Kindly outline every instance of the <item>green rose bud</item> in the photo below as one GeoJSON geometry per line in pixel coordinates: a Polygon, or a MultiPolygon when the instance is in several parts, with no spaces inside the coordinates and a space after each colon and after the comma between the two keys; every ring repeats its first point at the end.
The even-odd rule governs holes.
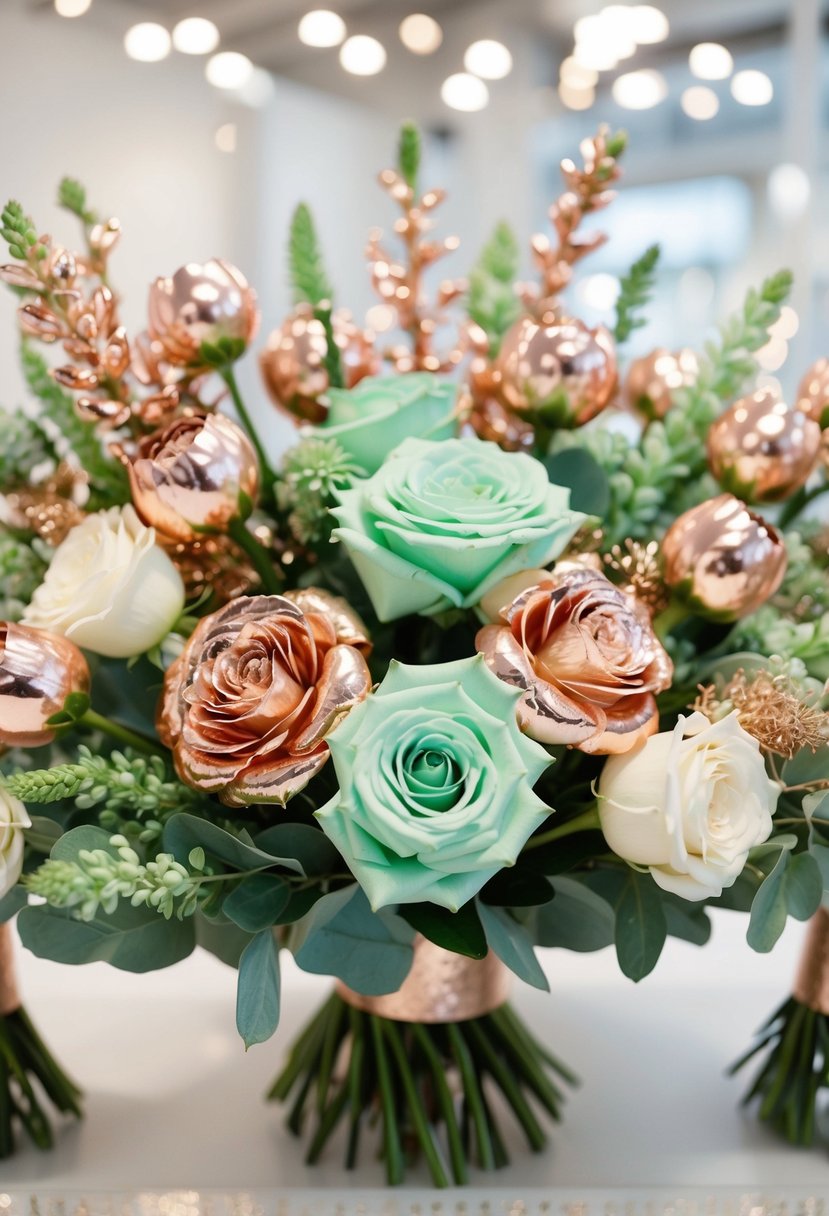
{"type": "Polygon", "coordinates": [[[569,489],[551,484],[543,464],[526,454],[505,452],[496,445],[473,437],[439,442],[409,439],[400,444],[373,476],[340,493],[340,507],[332,509],[340,525],[334,532],[343,542],[382,622],[412,613],[436,614],[449,608],[475,606],[491,585],[520,570],[541,566],[558,556],[586,517],[569,508],[569,489]]]}
{"type": "Polygon", "coordinates": [[[450,438],[456,434],[458,425],[456,411],[457,386],[446,379],[427,372],[365,378],[351,390],[333,389],[328,392],[329,410],[325,424],[315,429],[314,433],[327,438],[334,438],[352,459],[368,474],[374,473],[393,449],[406,438],[414,437],[437,440],[450,438]]]}
{"type": "Polygon", "coordinates": [[[551,761],[545,750],[522,734],[517,724],[516,701],[521,694],[492,674],[480,656],[445,664],[410,667],[393,661],[384,680],[366,701],[355,707],[328,740],[340,788],[338,794],[316,813],[323,829],[343,856],[375,910],[388,905],[428,901],[456,912],[504,867],[513,865],[528,837],[552,812],[533,792],[533,785],[551,761]]]}

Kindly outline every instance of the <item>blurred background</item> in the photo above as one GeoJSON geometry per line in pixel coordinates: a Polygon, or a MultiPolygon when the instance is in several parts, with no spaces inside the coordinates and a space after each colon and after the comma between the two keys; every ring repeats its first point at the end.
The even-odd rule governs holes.
{"type": "MultiPolygon", "coordinates": [[[[747,286],[785,264],[797,274],[794,295],[761,359],[765,371],[791,392],[809,361],[829,353],[829,80],[829,5],[821,0],[659,0],[659,4],[601,4],[601,0],[428,0],[331,0],[336,11],[313,9],[312,0],[1,0],[0,20],[3,72],[0,87],[0,193],[20,199],[40,229],[70,242],[74,222],[54,204],[58,178],[67,173],[84,181],[94,207],[119,217],[126,232],[113,266],[130,328],[141,328],[147,282],[183,263],[221,255],[237,263],[259,291],[267,333],[290,307],[284,247],[290,213],[301,198],[313,207],[338,300],[361,319],[375,303],[363,254],[369,228],[393,226],[392,205],[375,180],[378,170],[394,162],[399,121],[414,118],[424,130],[423,186],[446,186],[450,197],[438,213],[440,234],[458,233],[461,248],[440,266],[440,275],[464,275],[498,219],[509,221],[527,253],[523,270],[530,275],[529,236],[548,229],[547,208],[561,188],[558,166],[601,121],[631,134],[620,198],[596,220],[612,237],[606,246],[584,262],[571,292],[571,309],[589,322],[612,317],[617,277],[654,240],[662,245],[661,275],[648,327],[636,333],[629,352],[699,344],[739,301],[747,286]]],[[[12,407],[24,393],[16,364],[13,296],[0,296],[0,402],[12,407]]]]}

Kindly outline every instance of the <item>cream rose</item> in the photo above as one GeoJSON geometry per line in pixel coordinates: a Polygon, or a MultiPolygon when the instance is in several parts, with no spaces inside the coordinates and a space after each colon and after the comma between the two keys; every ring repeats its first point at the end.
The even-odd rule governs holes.
{"type": "Polygon", "coordinates": [[[17,882],[22,871],[24,850],[23,829],[31,826],[31,821],[24,805],[20,800],[0,787],[0,899],[4,898],[17,882]]]}
{"type": "Polygon", "coordinates": [[[619,856],[636,865],[647,866],[659,886],[692,902],[719,896],[742,872],[750,849],[768,839],[780,788],[768,777],[758,742],[742,728],[735,712],[713,724],[699,712],[680,718],[673,730],[654,735],[637,751],[607,759],[598,784],[600,824],[608,845],[619,856]]]}
{"type": "Polygon", "coordinates": [[[79,646],[107,657],[123,658],[138,655],[158,644],[171,629],[183,609],[185,594],[182,578],[169,557],[155,542],[155,530],[144,525],[131,505],[93,514],[71,530],[57,549],[41,586],[36,591],[24,617],[25,623],[69,638],[79,646]]]}

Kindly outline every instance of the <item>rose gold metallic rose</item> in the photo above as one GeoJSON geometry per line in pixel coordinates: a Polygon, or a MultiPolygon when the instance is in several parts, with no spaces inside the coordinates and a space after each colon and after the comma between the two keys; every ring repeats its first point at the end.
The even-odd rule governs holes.
{"type": "Polygon", "coordinates": [[[515,323],[505,336],[492,370],[497,396],[507,409],[527,418],[546,408],[561,414],[550,420],[565,425],[580,426],[602,411],[611,401],[617,385],[616,355],[612,335],[602,326],[592,330],[579,320],[562,317],[541,324],[525,316],[515,323]]]}
{"type": "Polygon", "coordinates": [[[751,502],[770,502],[785,498],[805,484],[817,464],[822,434],[819,424],[799,408],[792,408],[779,398],[773,390],[761,389],[739,400],[716,419],[709,429],[707,444],[709,466],[714,477],[726,488],[751,502]]]}
{"type": "Polygon", "coordinates": [[[829,424],[829,358],[819,358],[807,371],[800,382],[797,393],[797,407],[823,427],[829,424]]]}
{"type": "Polygon", "coordinates": [[[185,542],[195,539],[198,527],[222,531],[239,513],[239,493],[255,502],[258,493],[259,477],[257,458],[249,439],[239,426],[224,415],[199,413],[177,419],[164,429],[142,440],[137,455],[127,464],[133,501],[141,518],[167,539],[185,542]]]}
{"type": "Polygon", "coordinates": [[[664,578],[667,585],[677,590],[696,612],[724,621],[735,620],[756,610],[778,590],[786,569],[786,550],[783,540],[773,527],[731,494],[723,494],[685,512],[672,525],[663,539],[664,578]]]}
{"type": "Polygon", "coordinates": [[[546,744],[566,744],[592,754],[616,754],[629,751],[659,728],[655,694],[669,687],[674,666],[654,634],[647,609],[612,584],[603,574],[578,563],[562,562],[543,581],[524,589],[500,611],[504,625],[485,626],[477,635],[476,646],[493,672],[506,682],[524,690],[517,709],[522,729],[532,738],[546,744]]]}
{"type": "Polygon", "coordinates": [[[307,611],[283,596],[240,597],[199,623],[181,655],[166,672],[157,729],[163,742],[172,749],[178,775],[187,785],[216,794],[228,806],[244,806],[253,803],[284,803],[310,780],[330,754],[325,738],[351,706],[368,696],[372,679],[359,645],[367,649],[368,641],[340,606],[327,611],[325,593],[310,591],[307,611]]]}
{"type": "Polygon", "coordinates": [[[247,346],[257,334],[259,315],[255,293],[239,270],[231,264],[220,259],[212,259],[204,264],[190,263],[179,269],[170,277],[160,277],[151,285],[148,306],[148,330],[151,339],[159,344],[168,362],[181,366],[198,363],[202,342],[214,343],[222,338],[241,339],[247,346]]]}
{"type": "Polygon", "coordinates": [[[19,624],[0,622],[0,745],[8,747],[40,747],[54,739],[54,731],[46,725],[48,719],[61,710],[66,699],[71,693],[89,691],[90,675],[85,658],[77,646],[69,640],[42,630],[19,624]]]}
{"type": "Polygon", "coordinates": [[[631,407],[644,412],[649,417],[662,419],[673,404],[674,395],[679,389],[691,386],[697,379],[699,368],[696,353],[687,348],[674,352],[659,348],[635,360],[630,364],[624,386],[624,396],[631,407]]]}

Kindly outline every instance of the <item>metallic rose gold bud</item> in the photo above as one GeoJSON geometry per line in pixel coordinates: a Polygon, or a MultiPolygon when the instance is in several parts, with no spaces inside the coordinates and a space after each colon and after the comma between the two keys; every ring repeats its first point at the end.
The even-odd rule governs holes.
{"type": "Polygon", "coordinates": [[[821,426],[800,409],[789,407],[772,389],[761,389],[739,400],[716,419],[709,429],[707,444],[709,468],[723,488],[749,502],[772,502],[788,496],[805,484],[817,464],[821,441],[821,426]]]}
{"type": "Polygon", "coordinates": [[[145,399],[140,405],[138,411],[143,422],[150,426],[160,427],[166,425],[170,420],[172,415],[180,405],[181,397],[178,388],[174,385],[168,385],[159,392],[145,399]]]}
{"type": "Polygon", "coordinates": [[[74,403],[75,412],[83,421],[101,425],[109,429],[115,429],[125,424],[131,416],[131,409],[128,403],[105,398],[90,397],[85,395],[76,399],[74,403]]]}
{"type": "Polygon", "coordinates": [[[130,347],[125,328],[119,326],[110,336],[102,357],[102,365],[106,374],[115,379],[120,379],[130,366],[130,347]]]}
{"type": "Polygon", "coordinates": [[[624,396],[631,407],[642,412],[649,418],[662,419],[673,404],[674,394],[680,389],[689,387],[695,382],[699,372],[698,358],[694,351],[687,349],[671,352],[663,348],[659,348],[633,361],[628,370],[624,388],[624,396]]]}
{"type": "Polygon", "coordinates": [[[800,382],[797,393],[797,406],[823,428],[829,427],[829,358],[819,358],[807,371],[800,382]]]}
{"type": "Polygon", "coordinates": [[[664,581],[699,615],[722,621],[736,620],[755,611],[777,591],[785,573],[787,559],[784,542],[776,530],[732,494],[723,494],[687,511],[676,519],[663,539],[664,581]]]}
{"type": "Polygon", "coordinates": [[[479,438],[493,442],[506,451],[530,451],[534,445],[535,433],[533,426],[508,410],[496,399],[490,398],[470,407],[467,417],[468,423],[479,438]]]}
{"type": "Polygon", "coordinates": [[[95,224],[91,230],[89,238],[90,247],[96,255],[107,257],[119,240],[121,235],[121,226],[119,220],[113,217],[103,223],[95,224]]]}
{"type": "Polygon", "coordinates": [[[0,744],[7,747],[40,747],[54,739],[54,730],[46,726],[48,719],[61,710],[66,699],[73,692],[88,692],[90,684],[89,670],[83,654],[71,641],[36,628],[0,621],[0,744]]]}
{"type": "Polygon", "coordinates": [[[44,305],[39,303],[28,303],[21,306],[18,310],[18,317],[21,328],[24,333],[47,343],[53,342],[67,333],[66,328],[57,315],[44,305]]]}
{"type": "Polygon", "coordinates": [[[536,418],[549,426],[581,426],[608,406],[616,388],[617,372],[615,348],[611,334],[602,325],[592,330],[579,320],[561,317],[544,324],[525,317],[518,320],[506,334],[493,366],[499,399],[506,408],[526,418],[536,418]]]}
{"type": "Polygon", "coordinates": [[[25,265],[13,263],[0,266],[0,281],[12,286],[35,291],[41,290],[43,286],[36,274],[25,265]]]}
{"type": "Polygon", "coordinates": [[[77,276],[78,268],[75,256],[69,251],[62,248],[54,249],[49,262],[49,268],[52,280],[66,287],[71,288],[77,276]]]}
{"type": "Polygon", "coordinates": [[[255,452],[247,436],[235,422],[220,414],[195,414],[174,421],[163,430],[141,441],[138,454],[128,466],[134,506],[144,521],[158,530],[162,537],[178,541],[194,540],[200,529],[223,531],[240,512],[240,495],[255,502],[258,490],[259,474],[255,452]]]}
{"type": "Polygon", "coordinates": [[[57,383],[73,391],[80,391],[91,392],[99,387],[99,378],[93,371],[70,365],[66,365],[52,370],[52,375],[57,383]]]}
{"type": "Polygon", "coordinates": [[[160,343],[169,362],[181,366],[198,364],[200,348],[204,342],[215,343],[222,339],[239,339],[248,345],[258,331],[259,317],[255,293],[239,270],[233,264],[214,258],[203,265],[190,263],[176,271],[173,276],[157,278],[150,288],[148,310],[150,337],[160,343]]]}

